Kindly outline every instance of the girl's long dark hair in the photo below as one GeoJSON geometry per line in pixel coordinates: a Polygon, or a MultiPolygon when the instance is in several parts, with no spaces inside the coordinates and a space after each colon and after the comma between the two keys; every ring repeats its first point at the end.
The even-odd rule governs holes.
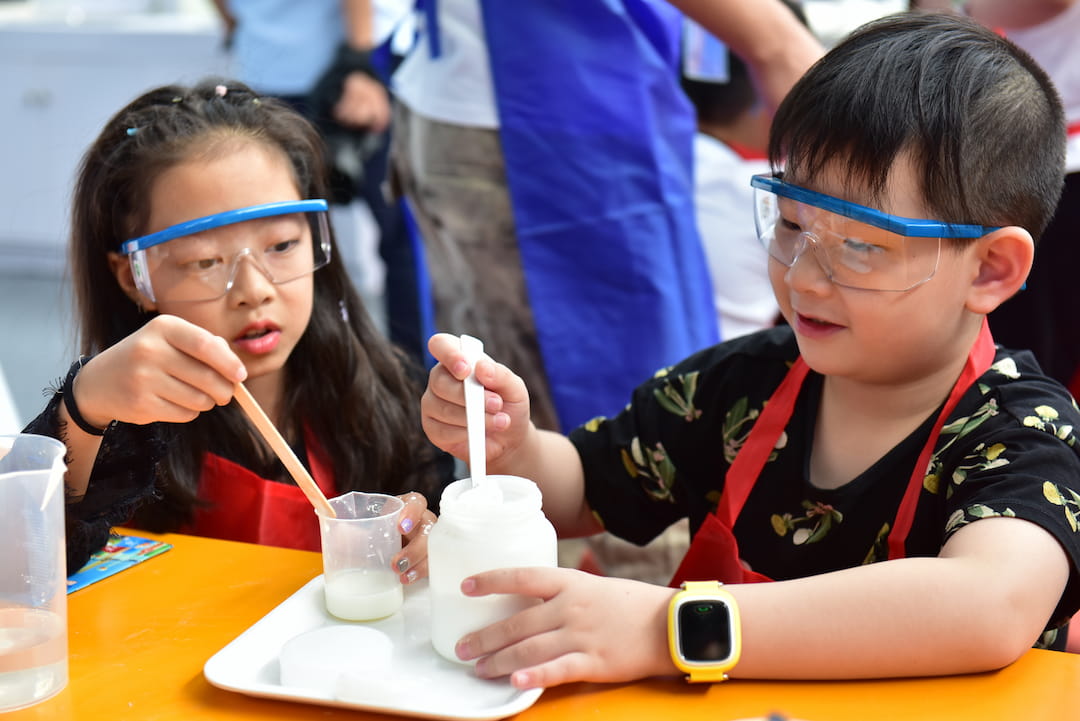
{"type": "MultiPolygon", "coordinates": [[[[91,354],[110,347],[150,320],[123,292],[109,267],[108,256],[124,240],[145,233],[153,179],[175,164],[245,141],[260,143],[286,154],[303,198],[326,198],[324,150],[318,133],[305,119],[282,102],[260,96],[235,81],[208,80],[193,87],[166,86],[144,93],[112,118],[83,158],[74,190],[71,253],[82,353],[91,354]]],[[[314,307],[309,325],[286,363],[282,429],[292,441],[314,439],[333,468],[337,491],[362,490],[395,493],[417,490],[437,501],[439,488],[436,453],[423,435],[419,421],[419,370],[411,374],[408,359],[379,334],[347,275],[334,245],[330,264],[314,273],[314,307]]],[[[147,530],[173,530],[190,520],[198,502],[197,487],[203,456],[208,451],[220,453],[265,477],[283,477],[281,470],[233,403],[204,413],[189,424],[169,424],[170,452],[160,475],[165,479],[160,501],[143,507],[135,520],[147,530]]]]}

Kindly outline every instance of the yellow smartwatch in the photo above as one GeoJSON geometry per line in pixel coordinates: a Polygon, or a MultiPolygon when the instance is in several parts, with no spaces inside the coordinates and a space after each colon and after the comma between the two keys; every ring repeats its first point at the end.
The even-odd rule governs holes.
{"type": "Polygon", "coordinates": [[[669,603],[668,634],[671,657],[678,668],[688,674],[687,680],[691,682],[713,682],[727,680],[727,674],[738,662],[741,652],[741,624],[737,605],[733,595],[722,589],[720,582],[685,582],[669,603]]]}

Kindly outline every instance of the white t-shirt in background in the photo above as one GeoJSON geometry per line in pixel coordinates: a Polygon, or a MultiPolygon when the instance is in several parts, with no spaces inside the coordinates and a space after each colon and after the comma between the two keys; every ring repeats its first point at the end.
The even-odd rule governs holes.
{"type": "MultiPolygon", "coordinates": [[[[1073,127],[1080,123],[1080,2],[1076,2],[1051,19],[1033,27],[1006,31],[1007,37],[1029,53],[1048,73],[1058,90],[1065,108],[1066,121],[1073,127]]],[[[1075,131],[1070,135],[1066,163],[1067,172],[1080,172],[1080,131],[1075,131]]]]}
{"type": "Polygon", "coordinates": [[[725,340],[773,326],[780,311],[768,275],[768,254],[757,237],[753,211],[753,190],[749,182],[752,175],[770,171],[766,160],[746,160],[722,142],[699,132],[695,137],[694,145],[696,217],[712,280],[721,339],[725,340]]]}
{"type": "Polygon", "coordinates": [[[499,127],[479,0],[438,0],[440,56],[432,59],[429,40],[424,26],[425,18],[422,13],[417,13],[417,23],[420,28],[419,39],[392,78],[392,86],[396,97],[413,111],[429,119],[462,126],[489,128],[499,127]]]}

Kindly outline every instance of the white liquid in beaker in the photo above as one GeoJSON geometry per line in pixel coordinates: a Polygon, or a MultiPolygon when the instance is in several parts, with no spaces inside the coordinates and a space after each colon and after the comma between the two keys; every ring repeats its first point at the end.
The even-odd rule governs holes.
{"type": "Polygon", "coordinates": [[[325,579],[325,589],[327,609],[334,616],[347,620],[373,620],[386,617],[396,612],[403,604],[403,588],[395,572],[388,570],[354,570],[342,572],[325,579]]]}
{"type": "Polygon", "coordinates": [[[33,704],[60,691],[67,683],[67,646],[63,620],[55,613],[39,609],[15,608],[2,608],[0,612],[0,712],[12,710],[33,704]]]}

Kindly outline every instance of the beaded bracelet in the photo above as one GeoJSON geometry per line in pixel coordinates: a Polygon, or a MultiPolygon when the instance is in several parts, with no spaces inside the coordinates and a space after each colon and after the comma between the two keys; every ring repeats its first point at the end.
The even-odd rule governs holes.
{"type": "Polygon", "coordinates": [[[85,433],[96,436],[103,436],[107,428],[100,429],[90,424],[80,413],[75,400],[73,390],[74,379],[89,358],[82,356],[72,364],[61,388],[61,393],[65,407],[72,421],[85,433]]]}

